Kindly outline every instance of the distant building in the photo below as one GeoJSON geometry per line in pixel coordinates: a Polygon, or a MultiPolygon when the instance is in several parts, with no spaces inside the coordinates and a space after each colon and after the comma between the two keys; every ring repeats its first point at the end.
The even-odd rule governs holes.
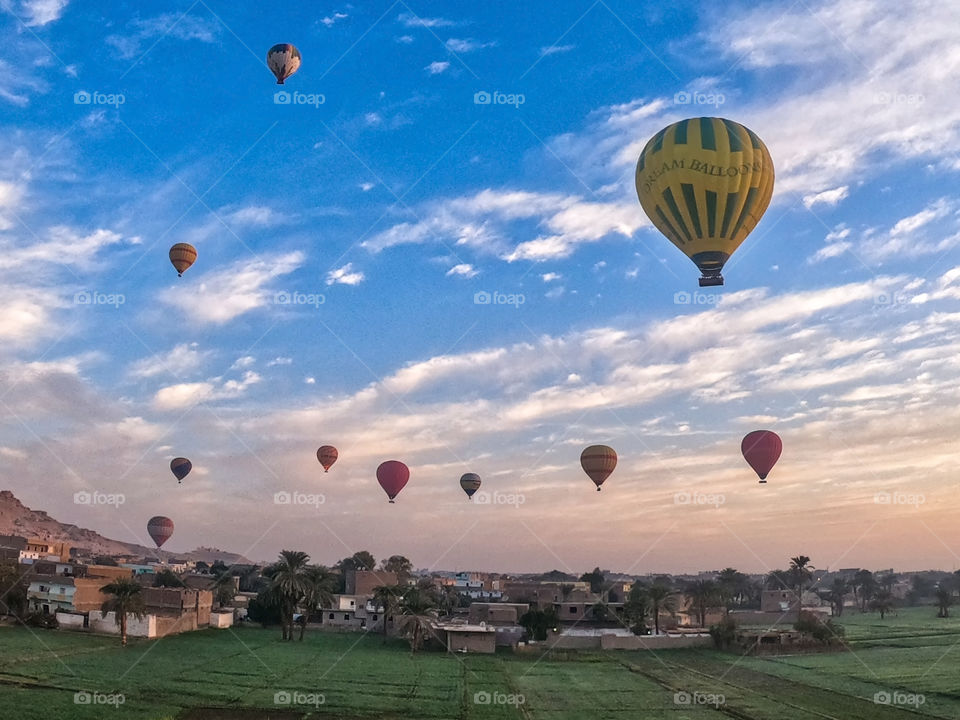
{"type": "Polygon", "coordinates": [[[396,573],[382,570],[347,570],[345,577],[345,595],[372,595],[376,587],[396,585],[400,584],[396,573]]]}
{"type": "Polygon", "coordinates": [[[493,654],[496,650],[497,632],[495,628],[481,625],[437,624],[434,630],[445,644],[448,652],[476,653],[493,654]]]}
{"type": "Polygon", "coordinates": [[[761,612],[779,612],[783,613],[796,611],[798,602],[796,591],[784,589],[777,590],[763,590],[761,596],[761,612]]]}
{"type": "Polygon", "coordinates": [[[19,561],[23,564],[31,564],[38,560],[48,560],[64,562],[70,561],[70,544],[61,542],[59,543],[52,543],[45,540],[34,538],[27,539],[25,547],[20,552],[20,556],[19,561]]]}
{"type": "Polygon", "coordinates": [[[332,607],[318,610],[321,616],[321,624],[331,629],[354,630],[382,631],[384,621],[388,622],[388,631],[392,625],[393,617],[385,618],[383,608],[376,605],[373,601],[371,595],[342,594],[334,596],[332,607]]]}

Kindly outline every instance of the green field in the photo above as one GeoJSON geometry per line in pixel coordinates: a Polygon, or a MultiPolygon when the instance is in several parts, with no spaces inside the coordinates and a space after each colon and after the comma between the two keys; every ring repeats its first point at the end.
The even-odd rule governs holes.
{"type": "Polygon", "coordinates": [[[937,620],[931,608],[915,608],[880,621],[876,615],[852,614],[841,619],[852,642],[849,651],[826,654],[757,658],[700,650],[565,654],[561,657],[505,653],[494,656],[456,655],[425,651],[412,658],[404,643],[373,636],[308,632],[304,642],[281,643],[278,630],[251,629],[211,630],[151,641],[134,641],[124,650],[117,639],[58,631],[0,627],[0,718],[23,720],[102,718],[257,720],[313,717],[368,718],[589,720],[728,717],[778,720],[808,718],[881,720],[914,717],[960,718],[960,619],[937,620]],[[877,692],[924,694],[923,705],[877,705],[872,699],[877,692]],[[76,692],[98,693],[100,701],[122,693],[123,706],[75,703],[76,692]],[[677,704],[675,693],[694,693],[716,704],[677,704]],[[275,704],[276,693],[296,693],[305,704],[275,704]]]}

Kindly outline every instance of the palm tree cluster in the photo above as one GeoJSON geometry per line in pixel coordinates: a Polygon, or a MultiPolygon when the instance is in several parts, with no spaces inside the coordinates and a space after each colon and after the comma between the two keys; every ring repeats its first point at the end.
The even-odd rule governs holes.
{"type": "Polygon", "coordinates": [[[289,641],[293,639],[294,617],[298,609],[302,609],[299,640],[303,639],[307,621],[319,608],[329,606],[333,600],[333,591],[336,586],[336,577],[329,569],[321,565],[311,565],[309,555],[301,551],[282,550],[278,560],[263,571],[263,576],[269,581],[266,589],[260,593],[261,602],[278,610],[281,622],[282,640],[289,641]]]}

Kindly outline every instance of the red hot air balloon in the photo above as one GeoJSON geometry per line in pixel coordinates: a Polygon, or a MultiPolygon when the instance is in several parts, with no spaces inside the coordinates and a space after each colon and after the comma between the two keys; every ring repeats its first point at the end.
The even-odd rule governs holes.
{"type": "Polygon", "coordinates": [[[614,470],[617,464],[618,457],[616,452],[608,446],[602,445],[593,445],[584,449],[581,455],[581,464],[584,471],[596,485],[598,493],[603,483],[614,470]]]}
{"type": "Polygon", "coordinates": [[[192,464],[188,458],[178,457],[172,460],[170,464],[170,469],[178,480],[178,484],[188,475],[192,468],[192,464]]]}
{"type": "Polygon", "coordinates": [[[331,466],[335,463],[338,458],[338,451],[334,446],[328,445],[323,445],[317,451],[317,457],[325,472],[328,472],[331,466]]]}
{"type": "Polygon", "coordinates": [[[150,519],[147,524],[147,531],[159,549],[172,535],[174,528],[173,521],[166,517],[162,516],[155,516],[150,519]]]}
{"type": "Polygon", "coordinates": [[[782,441],[776,433],[766,430],[759,430],[748,433],[742,440],[741,447],[743,456],[760,478],[759,483],[766,483],[767,476],[777,462],[782,452],[782,441]]]}
{"type": "Polygon", "coordinates": [[[395,498],[408,482],[410,474],[409,469],[404,463],[394,460],[384,461],[377,469],[376,474],[379,483],[389,497],[389,502],[394,504],[395,498]]]}
{"type": "Polygon", "coordinates": [[[467,495],[468,499],[472,499],[473,494],[481,487],[481,480],[480,476],[474,473],[466,473],[461,477],[460,482],[461,487],[467,495]]]}

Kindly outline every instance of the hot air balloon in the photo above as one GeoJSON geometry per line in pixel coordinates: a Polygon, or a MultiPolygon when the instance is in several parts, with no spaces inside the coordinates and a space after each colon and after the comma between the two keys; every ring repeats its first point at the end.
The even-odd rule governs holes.
{"type": "Polygon", "coordinates": [[[648,141],[638,160],[635,183],[641,206],[655,227],[691,259],[701,270],[700,286],[723,285],[722,267],[757,224],[771,200],[774,182],[774,168],[769,151],[757,135],[741,124],[722,118],[702,117],[679,121],[661,130],[648,141]]]}
{"type": "Polygon", "coordinates": [[[267,54],[267,65],[277,78],[277,84],[284,84],[285,79],[294,74],[300,66],[301,62],[301,56],[299,50],[291,44],[286,43],[283,43],[272,46],[267,54]]]}
{"type": "Polygon", "coordinates": [[[481,485],[481,480],[480,476],[474,473],[466,473],[460,477],[460,486],[471,500],[473,495],[478,490],[481,485]]]}
{"type": "Polygon", "coordinates": [[[338,452],[336,448],[330,445],[323,445],[317,451],[317,457],[325,472],[328,472],[330,467],[335,463],[338,458],[338,452]]]}
{"type": "Polygon", "coordinates": [[[782,451],[782,441],[776,433],[766,430],[759,430],[748,433],[742,440],[741,447],[743,456],[760,478],[759,483],[766,483],[767,476],[778,460],[782,451]]]}
{"type": "Polygon", "coordinates": [[[159,549],[172,535],[174,528],[174,524],[169,518],[162,516],[155,516],[150,519],[147,524],[147,531],[159,549]]]}
{"type": "Polygon", "coordinates": [[[182,273],[186,271],[194,263],[197,258],[197,251],[192,245],[185,243],[177,243],[170,248],[169,253],[170,260],[178,273],[178,277],[182,277],[182,273]]]}
{"type": "Polygon", "coordinates": [[[188,458],[178,457],[172,460],[169,467],[178,480],[178,484],[189,474],[192,468],[192,464],[188,458]]]}
{"type": "Polygon", "coordinates": [[[598,493],[603,483],[614,470],[617,464],[617,454],[610,446],[600,445],[586,447],[581,454],[581,467],[596,485],[598,493]]]}
{"type": "Polygon", "coordinates": [[[377,469],[376,474],[379,483],[389,497],[389,502],[394,504],[395,498],[407,483],[410,475],[409,469],[404,463],[394,460],[384,461],[377,469]]]}

